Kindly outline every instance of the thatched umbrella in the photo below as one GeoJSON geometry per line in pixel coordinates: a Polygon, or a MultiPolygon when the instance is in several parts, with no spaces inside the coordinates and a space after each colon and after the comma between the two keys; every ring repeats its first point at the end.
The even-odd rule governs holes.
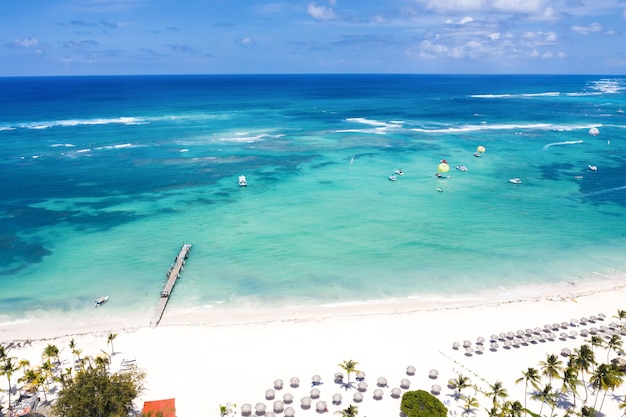
{"type": "Polygon", "coordinates": [[[334,374],[334,382],[339,383],[343,383],[343,379],[344,377],[343,373],[339,372],[338,372],[334,374]]]}
{"type": "Polygon", "coordinates": [[[283,401],[278,400],[273,402],[273,408],[274,412],[278,413],[282,413],[284,410],[284,405],[283,401]]]}
{"type": "Polygon", "coordinates": [[[241,412],[242,416],[249,416],[251,413],[252,408],[251,404],[247,403],[246,403],[241,406],[241,412]]]}
{"type": "Polygon", "coordinates": [[[367,390],[368,386],[368,385],[365,381],[361,381],[357,386],[358,391],[361,392],[365,392],[367,390]]]}
{"type": "Polygon", "coordinates": [[[321,379],[320,375],[314,375],[312,378],[312,385],[319,385],[321,383],[321,379]]]}
{"type": "Polygon", "coordinates": [[[309,409],[312,401],[310,397],[304,397],[300,400],[301,402],[301,408],[304,409],[309,409]]]}
{"type": "Polygon", "coordinates": [[[267,389],[265,393],[265,398],[268,400],[273,400],[275,397],[275,391],[272,389],[267,389]]]}
{"type": "Polygon", "coordinates": [[[356,380],[359,381],[363,381],[365,379],[366,375],[364,372],[360,371],[358,371],[356,376],[356,380]]]}
{"type": "Polygon", "coordinates": [[[382,398],[384,393],[383,390],[379,389],[375,389],[373,393],[373,398],[377,400],[383,399],[382,398]]]}
{"type": "Polygon", "coordinates": [[[286,407],[284,411],[284,416],[287,417],[291,417],[295,416],[295,410],[291,407],[286,407]]]}
{"type": "Polygon", "coordinates": [[[340,405],[342,401],[342,396],[339,394],[334,394],[332,397],[332,401],[333,405],[340,405]]]}
{"type": "Polygon", "coordinates": [[[318,401],[316,404],[316,411],[321,413],[322,412],[326,412],[327,410],[327,405],[326,401],[318,401]]]}
{"type": "Polygon", "coordinates": [[[266,410],[266,405],[263,403],[257,403],[255,406],[255,414],[258,416],[264,415],[266,410]]]}
{"type": "Polygon", "coordinates": [[[293,395],[289,393],[285,393],[283,396],[283,400],[285,404],[291,404],[293,401],[293,395]]]}
{"type": "Polygon", "coordinates": [[[266,417],[276,417],[276,413],[272,411],[270,411],[266,413],[265,416],[266,417]]]}
{"type": "Polygon", "coordinates": [[[460,346],[459,342],[457,342],[455,341],[452,346],[452,347],[454,350],[458,350],[460,346]]]}
{"type": "Polygon", "coordinates": [[[277,390],[281,390],[283,387],[283,380],[281,379],[276,379],[274,382],[274,388],[277,390]]]}
{"type": "Polygon", "coordinates": [[[410,386],[410,381],[407,379],[402,379],[400,383],[400,387],[403,389],[408,389],[410,386]]]}
{"type": "Polygon", "coordinates": [[[292,388],[296,388],[299,387],[300,382],[299,378],[295,377],[292,377],[290,380],[290,385],[292,388]]]}
{"type": "Polygon", "coordinates": [[[415,375],[416,371],[416,368],[413,366],[408,366],[406,370],[406,374],[410,376],[411,376],[415,375]]]}
{"type": "Polygon", "coordinates": [[[310,393],[311,398],[316,399],[320,397],[320,390],[316,388],[313,388],[310,393]]]}
{"type": "Polygon", "coordinates": [[[438,385],[433,385],[431,388],[431,393],[434,395],[439,395],[441,392],[441,387],[438,385]]]}
{"type": "Polygon", "coordinates": [[[438,376],[438,371],[435,369],[431,369],[429,372],[429,378],[432,379],[436,379],[438,376]]]}
{"type": "Polygon", "coordinates": [[[377,381],[377,386],[382,387],[388,386],[387,385],[387,381],[385,377],[379,377],[377,381]]]}
{"type": "Polygon", "coordinates": [[[360,403],[363,399],[363,395],[362,393],[357,391],[357,392],[354,393],[353,400],[358,403],[359,401],[360,403]]]}
{"type": "Polygon", "coordinates": [[[400,388],[395,387],[391,390],[391,394],[392,398],[398,398],[401,396],[402,392],[400,388]]]}

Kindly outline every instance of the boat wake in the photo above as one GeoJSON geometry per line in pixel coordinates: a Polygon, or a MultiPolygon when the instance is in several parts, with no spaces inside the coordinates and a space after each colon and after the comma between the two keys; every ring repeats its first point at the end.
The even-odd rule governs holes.
{"type": "Polygon", "coordinates": [[[568,141],[556,142],[548,144],[543,147],[543,150],[547,150],[549,147],[554,146],[567,145],[578,144],[583,143],[583,140],[577,140],[575,141],[568,141]]]}

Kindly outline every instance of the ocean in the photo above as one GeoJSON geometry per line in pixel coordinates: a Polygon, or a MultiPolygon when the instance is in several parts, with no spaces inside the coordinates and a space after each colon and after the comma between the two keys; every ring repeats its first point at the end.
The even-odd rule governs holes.
{"type": "Polygon", "coordinates": [[[369,302],[392,298],[463,298],[494,290],[505,292],[606,278],[626,272],[626,113],[626,78],[620,76],[488,75],[193,75],[185,76],[133,76],[0,78],[0,284],[0,324],[57,314],[87,316],[101,311],[149,320],[169,268],[183,243],[193,243],[190,257],[170,300],[168,310],[217,309],[369,302]],[[111,300],[100,309],[94,309],[92,301],[106,294],[111,300]],[[246,175],[248,187],[238,187],[238,175],[246,175]],[[443,159],[450,170],[435,177],[443,159]],[[395,170],[402,170],[396,181],[388,180],[395,170]]]}

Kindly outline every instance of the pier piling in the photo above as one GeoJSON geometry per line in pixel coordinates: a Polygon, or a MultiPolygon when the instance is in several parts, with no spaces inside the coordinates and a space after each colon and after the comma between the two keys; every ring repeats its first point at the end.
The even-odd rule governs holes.
{"type": "Polygon", "coordinates": [[[154,328],[158,325],[162,317],[175,284],[184,266],[192,245],[184,243],[174,263],[167,273],[167,280],[163,289],[161,292],[160,298],[151,320],[150,327],[154,328]]]}

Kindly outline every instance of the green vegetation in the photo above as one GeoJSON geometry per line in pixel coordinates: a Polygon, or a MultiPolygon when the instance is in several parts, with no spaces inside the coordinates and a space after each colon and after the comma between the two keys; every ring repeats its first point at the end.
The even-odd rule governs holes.
{"type": "Polygon", "coordinates": [[[401,402],[401,412],[407,417],[447,417],[447,409],[441,401],[431,394],[422,390],[418,390],[416,391],[408,391],[403,394],[401,402]]]}
{"type": "Polygon", "coordinates": [[[141,393],[144,374],[137,370],[132,370],[109,374],[105,366],[98,365],[79,370],[74,378],[69,378],[63,381],[63,387],[59,394],[53,409],[57,415],[67,417],[97,417],[101,416],[116,417],[126,417],[133,410],[132,405],[133,400],[141,393]]]}

